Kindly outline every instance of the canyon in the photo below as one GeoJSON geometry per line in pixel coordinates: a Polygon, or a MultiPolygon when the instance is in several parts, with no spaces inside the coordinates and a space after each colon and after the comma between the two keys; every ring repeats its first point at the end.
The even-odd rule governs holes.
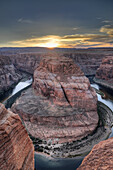
{"type": "Polygon", "coordinates": [[[85,157],[82,163],[78,169],[76,170],[87,170],[102,169],[102,170],[105,169],[113,169],[113,138],[110,138],[110,139],[103,141],[102,141],[94,146],[90,153],[85,157]]]}
{"type": "Polygon", "coordinates": [[[3,104],[0,104],[0,169],[3,170],[7,169],[8,170],[14,169],[15,170],[21,170],[19,169],[25,170],[29,170],[27,169],[33,170],[34,168],[34,147],[31,140],[28,135],[26,130],[21,121],[20,117],[9,110],[6,110],[3,104]]]}
{"type": "Polygon", "coordinates": [[[96,75],[94,81],[99,84],[107,88],[112,90],[113,92],[113,56],[108,56],[104,58],[103,58],[102,62],[100,66],[97,70],[96,75]]]}
{"type": "MultiPolygon", "coordinates": [[[[10,50],[10,47],[9,50],[0,50],[1,55],[0,58],[0,95],[1,97],[23,77],[23,72],[33,75],[33,86],[22,92],[20,97],[16,100],[11,109],[6,110],[4,106],[0,103],[0,130],[4,135],[0,136],[2,142],[0,152],[1,158],[1,162],[0,166],[4,168],[8,167],[9,169],[13,168],[18,169],[34,169],[34,149],[39,152],[43,152],[56,158],[69,157],[76,155],[76,142],[79,141],[84,145],[84,138],[93,138],[92,133],[95,137],[95,141],[99,138],[99,134],[103,132],[99,128],[97,130],[99,118],[97,112],[97,98],[95,90],[90,86],[90,82],[86,76],[91,77],[95,76],[94,81],[99,84],[112,90],[113,66],[113,49],[105,50],[107,49],[93,50],[75,50],[75,51],[61,49],[50,50],[30,48],[10,50]],[[100,132],[98,134],[94,134],[96,130],[100,132]],[[7,146],[5,141],[8,141],[7,146]],[[33,147],[32,141],[34,143],[34,147],[33,147]],[[29,135],[32,140],[29,139],[29,135]]],[[[102,164],[102,168],[112,168],[112,154],[110,150],[112,149],[112,138],[95,145],[90,154],[84,159],[80,169],[100,168],[100,164],[102,164]],[[111,160],[111,164],[109,164],[105,161],[109,158],[111,160]],[[99,159],[100,155],[103,155],[101,160],[99,159]]],[[[78,151],[82,144],[79,144],[77,149],[78,151]]]]}
{"type": "MultiPolygon", "coordinates": [[[[67,58],[63,56],[62,57],[56,56],[45,56],[37,68],[34,73],[34,80],[32,88],[29,89],[22,93],[22,94],[16,101],[11,108],[13,112],[18,113],[24,122],[26,128],[32,137],[39,138],[42,142],[42,144],[47,144],[43,147],[47,148],[49,143],[53,146],[69,142],[71,143],[74,141],[79,140],[91,133],[95,130],[98,124],[97,103],[97,99],[95,91],[90,85],[88,78],[86,78],[80,68],[75,64],[74,64],[72,59],[67,58]]],[[[47,150],[50,154],[51,149],[47,150]]],[[[51,154],[55,155],[52,151],[51,154]]]]}
{"type": "Polygon", "coordinates": [[[15,68],[10,59],[10,57],[6,56],[0,56],[0,95],[1,97],[4,93],[5,92],[7,91],[22,78],[22,76],[16,68],[15,68]]]}

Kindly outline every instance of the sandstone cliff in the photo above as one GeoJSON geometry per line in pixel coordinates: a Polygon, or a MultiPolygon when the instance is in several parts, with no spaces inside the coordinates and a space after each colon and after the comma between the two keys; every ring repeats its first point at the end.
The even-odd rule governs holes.
{"type": "Polygon", "coordinates": [[[113,56],[107,56],[109,57],[105,57],[102,61],[102,63],[98,69],[96,73],[95,80],[95,81],[101,85],[102,85],[109,88],[113,89],[113,56]]]}
{"type": "Polygon", "coordinates": [[[111,80],[111,78],[113,82],[113,56],[107,56],[109,57],[105,57],[102,61],[102,64],[101,64],[96,73],[96,78],[102,79],[105,80],[111,80]]]}
{"type": "Polygon", "coordinates": [[[4,95],[2,94],[9,89],[10,87],[11,89],[11,86],[19,81],[22,77],[18,72],[14,66],[11,62],[10,58],[5,56],[0,56],[0,95],[4,95]]]}
{"type": "Polygon", "coordinates": [[[34,75],[34,79],[33,88],[25,91],[12,107],[13,111],[19,114],[24,121],[26,127],[31,135],[35,137],[50,143],[54,144],[59,143],[63,143],[75,141],[84,137],[93,132],[97,126],[98,122],[97,107],[97,100],[96,93],[90,85],[89,80],[85,77],[83,73],[77,65],[73,63],[71,59],[63,57],[52,57],[46,56],[41,62],[39,67],[35,70],[34,75]]]}
{"type": "Polygon", "coordinates": [[[19,53],[21,54],[11,55],[10,58],[12,61],[12,62],[17,69],[21,71],[27,72],[28,73],[33,74],[35,69],[36,69],[40,62],[42,56],[40,55],[42,54],[34,53],[35,54],[29,53],[21,53],[23,54],[19,53]]]}
{"type": "MultiPolygon", "coordinates": [[[[72,58],[75,62],[81,69],[85,74],[85,75],[94,76],[96,73],[96,71],[99,67],[102,61],[103,57],[105,57],[105,54],[97,54],[99,53],[93,54],[87,52],[89,51],[82,52],[82,50],[80,54],[80,52],[67,52],[61,51],[60,54],[62,54],[68,58],[72,58]]],[[[23,53],[21,52],[16,53],[18,54],[10,55],[10,57],[14,65],[20,70],[25,71],[29,73],[33,74],[35,69],[36,69],[40,62],[43,57],[44,56],[48,54],[49,56],[51,53],[56,54],[60,52],[56,51],[57,52],[49,50],[45,53],[44,53],[42,49],[42,53],[40,50],[36,52],[33,53],[31,49],[31,53],[30,51],[26,52],[23,51],[23,53]]]]}
{"type": "Polygon", "coordinates": [[[103,141],[94,146],[90,153],[89,152],[88,156],[85,157],[82,163],[78,169],[79,170],[98,170],[96,169],[103,170],[109,170],[113,169],[113,138],[110,138],[110,139],[103,141]]]}
{"type": "Polygon", "coordinates": [[[12,112],[5,109],[4,105],[0,104],[0,169],[3,170],[21,170],[19,169],[26,170],[33,170],[34,168],[34,148],[32,142],[29,137],[18,115],[13,113],[12,112]]]}
{"type": "Polygon", "coordinates": [[[79,65],[81,69],[84,73],[86,76],[93,76],[97,73],[96,72],[100,65],[102,61],[103,57],[105,57],[105,54],[101,54],[95,53],[97,54],[93,53],[95,54],[88,53],[88,50],[84,51],[86,52],[76,53],[69,53],[65,54],[67,53],[63,54],[67,57],[68,57],[72,58],[75,62],[75,63],[79,65]]]}

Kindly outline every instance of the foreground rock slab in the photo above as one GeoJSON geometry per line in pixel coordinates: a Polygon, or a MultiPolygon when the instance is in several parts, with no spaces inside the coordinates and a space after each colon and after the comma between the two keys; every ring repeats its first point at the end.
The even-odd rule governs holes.
{"type": "Polygon", "coordinates": [[[34,168],[34,148],[32,142],[29,137],[18,115],[13,113],[12,112],[5,109],[4,105],[0,104],[0,169],[3,170],[21,170],[19,169],[26,170],[33,170],[34,168]]]}
{"type": "Polygon", "coordinates": [[[96,169],[103,170],[109,170],[113,169],[113,138],[110,138],[110,139],[103,141],[94,146],[90,153],[89,152],[88,157],[87,155],[78,169],[79,170],[98,170],[96,169]]]}

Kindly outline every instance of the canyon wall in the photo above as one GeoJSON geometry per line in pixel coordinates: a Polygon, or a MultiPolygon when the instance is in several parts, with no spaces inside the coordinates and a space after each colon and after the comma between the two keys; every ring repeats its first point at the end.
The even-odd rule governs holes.
{"type": "Polygon", "coordinates": [[[32,74],[33,74],[35,69],[36,69],[39,64],[42,57],[42,55],[37,53],[21,53],[19,54],[11,55],[10,58],[15,67],[19,70],[22,71],[32,74]]]}
{"type": "Polygon", "coordinates": [[[5,56],[0,56],[0,95],[3,95],[5,91],[7,91],[10,87],[11,89],[11,86],[18,82],[22,77],[12,63],[9,57],[5,56]]]}
{"type": "Polygon", "coordinates": [[[113,56],[109,56],[105,57],[102,61],[102,64],[100,66],[97,70],[96,75],[94,81],[99,84],[105,87],[107,87],[107,88],[112,90],[113,92],[113,56]]]}
{"type": "MultiPolygon", "coordinates": [[[[75,53],[77,52],[70,53],[72,52],[64,53],[63,51],[58,55],[64,56],[68,58],[72,58],[75,62],[87,76],[94,76],[102,61],[103,57],[105,57],[105,54],[92,54],[85,52],[87,53],[75,53]]],[[[48,54],[48,56],[52,56],[51,53],[56,55],[59,52],[53,52],[49,51],[46,53],[41,52],[39,53],[20,53],[13,55],[10,56],[11,60],[12,60],[14,65],[20,70],[25,71],[29,73],[33,74],[34,70],[36,69],[40,62],[43,57],[44,56],[48,54]]]]}
{"type": "Polygon", "coordinates": [[[29,137],[18,115],[8,110],[6,110],[3,104],[0,104],[0,169],[3,170],[21,170],[19,169],[26,170],[34,170],[34,148],[32,142],[29,137]]]}
{"type": "Polygon", "coordinates": [[[96,73],[96,71],[99,67],[102,61],[103,57],[105,57],[105,54],[101,54],[95,53],[97,54],[91,54],[86,52],[86,53],[64,53],[64,56],[69,57],[73,59],[77,65],[79,65],[81,69],[84,73],[86,76],[94,76],[96,73]]]}
{"type": "Polygon", "coordinates": [[[96,78],[105,80],[110,81],[112,79],[113,82],[113,56],[107,56],[109,57],[105,57],[102,61],[102,64],[101,64],[96,73],[96,78]]]}
{"type": "Polygon", "coordinates": [[[113,138],[109,138],[111,139],[108,139],[104,141],[102,141],[94,146],[90,153],[85,157],[82,163],[78,169],[76,170],[91,170],[98,169],[105,170],[103,169],[109,170],[113,169],[113,138]]]}

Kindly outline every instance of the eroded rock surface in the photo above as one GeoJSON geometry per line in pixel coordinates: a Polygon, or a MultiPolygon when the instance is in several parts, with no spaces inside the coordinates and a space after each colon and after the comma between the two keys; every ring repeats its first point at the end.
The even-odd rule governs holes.
{"type": "Polygon", "coordinates": [[[113,90],[113,56],[107,56],[109,57],[105,57],[102,62],[102,63],[96,73],[95,80],[94,78],[95,82],[97,82],[99,84],[109,88],[113,90]]]}
{"type": "Polygon", "coordinates": [[[95,169],[106,170],[104,169],[109,170],[113,169],[113,138],[110,138],[110,139],[103,141],[95,145],[91,151],[88,155],[88,156],[85,157],[82,163],[78,169],[79,170],[95,170],[93,169],[97,170],[95,169]]]}
{"type": "Polygon", "coordinates": [[[35,54],[29,53],[31,54],[27,53],[19,53],[21,54],[17,54],[13,56],[14,55],[10,56],[10,57],[12,61],[12,62],[18,70],[23,71],[28,73],[33,74],[35,69],[38,67],[36,66],[39,66],[40,61],[42,57],[41,54],[33,53],[35,54]]]}
{"type": "Polygon", "coordinates": [[[96,77],[97,78],[105,80],[111,80],[111,78],[113,82],[113,56],[109,56],[109,57],[104,58],[101,65],[100,64],[100,68],[97,70],[96,77]]]}
{"type": "Polygon", "coordinates": [[[6,56],[0,56],[0,95],[4,95],[2,94],[9,89],[10,87],[11,89],[11,86],[19,81],[22,77],[11,62],[10,58],[6,56]]]}
{"type": "Polygon", "coordinates": [[[97,54],[99,53],[94,54],[88,53],[88,50],[84,51],[86,52],[76,53],[67,53],[67,54],[65,53],[64,55],[73,59],[77,65],[79,65],[81,69],[84,73],[86,76],[93,76],[97,73],[96,72],[100,65],[102,61],[103,57],[105,57],[105,56],[104,52],[103,54],[97,54]]]}
{"type": "Polygon", "coordinates": [[[89,80],[85,77],[83,73],[77,65],[73,63],[71,59],[63,57],[52,57],[46,56],[41,62],[39,67],[35,70],[34,75],[34,79],[33,88],[29,89],[23,93],[13,106],[12,109],[15,112],[19,114],[24,121],[26,127],[31,135],[42,140],[52,144],[63,143],[75,141],[84,137],[93,132],[97,126],[98,122],[97,107],[97,100],[96,93],[90,85],[89,80]]]}
{"type": "Polygon", "coordinates": [[[26,170],[33,170],[34,168],[34,148],[32,142],[29,137],[18,115],[13,113],[13,112],[6,110],[3,104],[0,104],[0,169],[3,170],[21,170],[19,169],[26,170]]]}

